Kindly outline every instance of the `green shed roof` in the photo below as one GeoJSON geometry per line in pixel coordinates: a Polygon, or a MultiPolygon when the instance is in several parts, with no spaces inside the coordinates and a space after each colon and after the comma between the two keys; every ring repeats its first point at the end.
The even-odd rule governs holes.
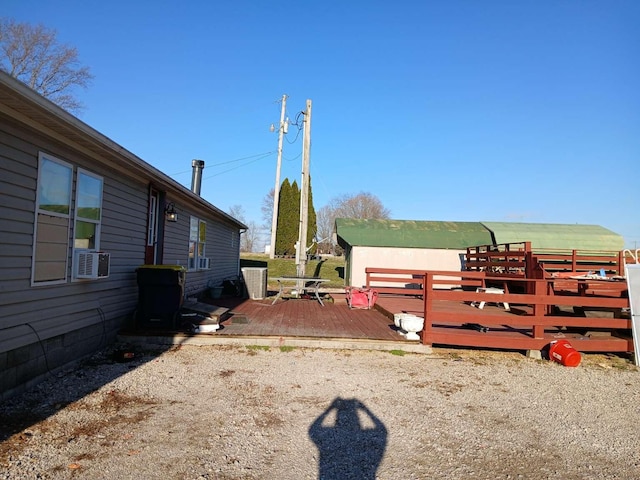
{"type": "Polygon", "coordinates": [[[513,243],[530,241],[533,250],[540,249],[596,250],[617,251],[624,249],[624,241],[623,237],[603,227],[596,225],[562,224],[527,223],[507,222],[481,222],[493,233],[496,244],[513,243]]]}
{"type": "Polygon", "coordinates": [[[336,223],[336,231],[340,245],[384,247],[457,249],[465,249],[471,246],[492,244],[491,232],[479,222],[414,221],[408,220],[353,219],[337,218],[336,223]]]}

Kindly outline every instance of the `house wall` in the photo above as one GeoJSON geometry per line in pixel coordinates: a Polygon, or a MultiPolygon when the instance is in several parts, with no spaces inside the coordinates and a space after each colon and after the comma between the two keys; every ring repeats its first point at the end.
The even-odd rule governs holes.
{"type": "Polygon", "coordinates": [[[467,252],[460,250],[401,248],[352,246],[348,261],[349,265],[347,269],[350,274],[346,279],[347,285],[359,287],[366,285],[366,276],[365,269],[369,267],[382,268],[415,269],[461,271],[461,255],[467,252]]]}
{"type": "Polygon", "coordinates": [[[161,263],[188,267],[189,245],[189,227],[191,214],[206,221],[206,257],[210,258],[210,270],[187,271],[185,290],[185,296],[199,296],[205,293],[209,285],[221,285],[223,280],[239,276],[239,233],[237,228],[214,219],[205,212],[198,210],[189,209],[176,203],[176,210],[178,214],[178,222],[166,222],[164,233],[164,249],[161,263]]]}
{"type": "Polygon", "coordinates": [[[7,118],[0,117],[0,254],[0,395],[7,395],[19,387],[24,387],[48,371],[91,353],[112,341],[123,319],[136,307],[137,291],[131,265],[143,263],[146,228],[146,187],[131,180],[117,177],[98,163],[60,144],[50,142],[33,131],[19,130],[7,118]],[[66,284],[31,286],[31,272],[38,158],[40,150],[104,177],[101,250],[111,253],[110,277],[104,279],[88,281],[71,281],[71,264],[69,260],[66,284]]]}
{"type": "MultiPolygon", "coordinates": [[[[119,329],[135,309],[138,299],[136,268],[144,263],[147,226],[149,179],[127,177],[109,167],[103,158],[92,158],[40,134],[35,129],[18,127],[13,120],[0,113],[0,400],[31,386],[49,373],[98,350],[113,342],[119,329]],[[31,272],[36,199],[38,156],[40,150],[104,178],[100,250],[110,253],[110,274],[107,279],[71,281],[71,247],[69,253],[66,284],[31,286],[31,272]]],[[[212,259],[212,269],[187,273],[187,295],[202,292],[210,281],[217,282],[239,273],[239,241],[233,242],[233,236],[238,234],[237,227],[212,218],[209,211],[190,211],[182,205],[178,223],[166,223],[162,263],[187,265],[188,255],[189,215],[193,214],[207,220],[207,253],[212,259]]]]}

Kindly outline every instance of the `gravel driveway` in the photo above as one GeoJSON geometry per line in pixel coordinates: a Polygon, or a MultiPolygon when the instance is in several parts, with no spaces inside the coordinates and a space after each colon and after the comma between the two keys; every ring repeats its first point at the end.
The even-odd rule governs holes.
{"type": "Polygon", "coordinates": [[[185,346],[162,352],[138,352],[131,362],[115,362],[110,351],[99,354],[78,368],[59,374],[26,393],[0,405],[0,479],[49,478],[116,479],[492,479],[496,478],[575,479],[640,479],[640,372],[620,357],[586,356],[578,368],[567,368],[553,362],[528,359],[517,353],[435,349],[431,356],[396,352],[264,348],[256,347],[185,346]]]}

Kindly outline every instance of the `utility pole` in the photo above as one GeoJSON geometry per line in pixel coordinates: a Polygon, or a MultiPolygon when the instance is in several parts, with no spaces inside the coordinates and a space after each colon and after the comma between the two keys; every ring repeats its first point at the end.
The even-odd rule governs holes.
{"type": "Polygon", "coordinates": [[[286,132],[285,116],[287,95],[285,93],[282,98],[282,104],[279,131],[276,174],[275,183],[273,203],[273,209],[271,233],[270,244],[270,259],[275,258],[277,221],[279,205],[280,179],[283,145],[283,137],[286,132]]]}
{"type": "Polygon", "coordinates": [[[312,104],[311,100],[306,100],[306,110],[304,114],[303,144],[302,177],[300,204],[300,224],[297,251],[297,257],[298,261],[297,270],[297,277],[305,277],[307,258],[307,245],[308,219],[308,211],[309,189],[310,183],[309,176],[310,154],[311,136],[310,138],[311,126],[311,118],[312,104]]]}

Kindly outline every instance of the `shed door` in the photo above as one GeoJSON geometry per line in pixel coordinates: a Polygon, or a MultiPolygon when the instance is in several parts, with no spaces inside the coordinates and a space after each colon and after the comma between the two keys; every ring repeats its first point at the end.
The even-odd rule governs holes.
{"type": "Polygon", "coordinates": [[[148,219],[148,224],[147,239],[145,253],[145,264],[157,264],[158,248],[158,238],[159,208],[160,204],[158,191],[151,189],[149,198],[148,219]]]}

